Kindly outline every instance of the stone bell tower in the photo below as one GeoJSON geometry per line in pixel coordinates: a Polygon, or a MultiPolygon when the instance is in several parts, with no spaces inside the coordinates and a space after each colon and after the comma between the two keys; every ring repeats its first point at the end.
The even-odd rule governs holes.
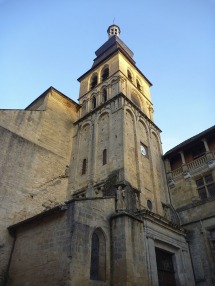
{"type": "Polygon", "coordinates": [[[153,106],[151,101],[150,92],[151,83],[137,67],[133,57],[133,53],[120,38],[120,28],[114,24],[107,29],[109,39],[95,52],[96,57],[91,68],[82,75],[78,80],[80,84],[79,102],[81,106],[80,116],[75,125],[74,140],[71,161],[69,192],[75,197],[97,197],[113,195],[117,185],[123,184],[130,196],[127,196],[127,208],[132,209],[143,207],[163,215],[162,205],[167,203],[166,192],[164,180],[164,172],[161,158],[162,152],[160,138],[160,129],[153,123],[153,106]]]}

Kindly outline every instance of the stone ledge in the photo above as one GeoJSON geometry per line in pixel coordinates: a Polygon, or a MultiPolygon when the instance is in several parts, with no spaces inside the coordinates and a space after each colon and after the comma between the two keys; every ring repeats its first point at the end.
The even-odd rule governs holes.
{"type": "Polygon", "coordinates": [[[118,217],[122,216],[126,216],[138,221],[142,223],[143,223],[143,221],[134,215],[132,215],[132,214],[125,211],[121,211],[114,213],[110,218],[111,220],[118,217]]]}
{"type": "Polygon", "coordinates": [[[143,220],[148,219],[156,223],[160,224],[165,227],[168,228],[175,229],[173,230],[179,231],[185,235],[186,235],[186,230],[182,227],[179,225],[175,223],[173,223],[165,218],[148,210],[144,209],[138,212],[140,213],[136,215],[139,216],[143,220]]]}
{"type": "Polygon", "coordinates": [[[176,212],[181,212],[191,209],[195,207],[197,207],[204,204],[211,202],[215,200],[215,197],[211,198],[208,198],[203,200],[199,200],[191,203],[185,206],[181,207],[177,209],[176,208],[176,212]]]}
{"type": "Polygon", "coordinates": [[[15,224],[11,225],[7,228],[10,234],[14,234],[15,230],[20,226],[30,223],[34,221],[37,221],[41,219],[50,215],[51,214],[59,212],[65,211],[69,208],[64,204],[63,205],[59,205],[46,211],[44,211],[32,217],[26,219],[15,224]]]}

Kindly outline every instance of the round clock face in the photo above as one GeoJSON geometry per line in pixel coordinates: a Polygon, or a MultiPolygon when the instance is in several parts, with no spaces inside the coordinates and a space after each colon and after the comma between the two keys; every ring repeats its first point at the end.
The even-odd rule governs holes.
{"type": "Polygon", "coordinates": [[[146,150],[144,146],[142,144],[141,147],[141,154],[145,156],[146,154],[146,150]]]}

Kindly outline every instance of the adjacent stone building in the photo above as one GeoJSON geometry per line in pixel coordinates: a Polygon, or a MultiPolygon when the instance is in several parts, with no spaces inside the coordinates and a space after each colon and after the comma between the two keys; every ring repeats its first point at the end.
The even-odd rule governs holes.
{"type": "MultiPolygon", "coordinates": [[[[120,39],[120,27],[113,25],[108,28],[109,39],[96,51],[96,57],[91,68],[79,78],[80,86],[79,105],[52,87],[45,92],[24,110],[0,110],[1,147],[0,152],[0,197],[1,201],[0,216],[0,274],[2,285],[17,286],[51,285],[62,286],[109,285],[120,286],[124,285],[171,286],[214,285],[212,252],[214,235],[213,230],[213,191],[207,190],[209,198],[204,198],[204,204],[197,202],[197,196],[189,167],[185,170],[185,161],[180,165],[174,157],[181,148],[171,150],[165,154],[166,172],[164,166],[160,136],[160,130],[153,121],[153,107],[150,95],[150,82],[137,67],[132,52],[120,39]],[[208,254],[202,255],[198,252],[200,240],[204,239],[208,254]],[[204,236],[200,236],[199,227],[200,223],[207,232],[204,236]],[[207,202],[204,219],[200,214],[207,202]],[[194,207],[200,208],[196,215],[190,209],[194,207]],[[179,194],[181,188],[186,194],[186,199],[179,194]],[[174,173],[176,167],[182,170],[174,173]],[[210,256],[210,265],[206,260],[210,256]]],[[[211,171],[214,167],[214,137],[211,135],[207,148],[207,158],[204,162],[211,171]]],[[[214,134],[213,127],[210,134],[214,134]]]]}
{"type": "Polygon", "coordinates": [[[215,126],[210,128],[180,144],[169,151],[164,156],[168,183],[173,206],[180,218],[180,224],[187,231],[196,283],[198,285],[215,285],[215,198],[215,126]]]}

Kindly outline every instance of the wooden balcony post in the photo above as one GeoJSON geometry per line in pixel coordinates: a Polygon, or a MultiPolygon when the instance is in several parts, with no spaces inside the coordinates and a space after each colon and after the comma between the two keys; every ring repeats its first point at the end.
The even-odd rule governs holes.
{"type": "Polygon", "coordinates": [[[202,141],[204,144],[204,145],[206,152],[209,152],[210,151],[207,143],[207,139],[205,138],[203,138],[202,141]]]}

